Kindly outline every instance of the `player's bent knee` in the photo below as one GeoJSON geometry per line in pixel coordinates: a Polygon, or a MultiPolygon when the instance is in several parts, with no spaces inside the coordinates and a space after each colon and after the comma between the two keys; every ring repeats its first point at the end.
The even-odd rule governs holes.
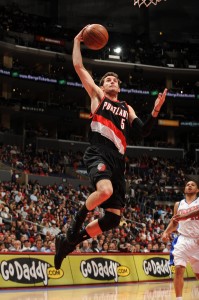
{"type": "Polygon", "coordinates": [[[107,211],[105,211],[105,215],[101,218],[98,221],[99,226],[102,231],[102,232],[107,231],[118,226],[120,223],[121,216],[118,215],[114,213],[107,211]]]}
{"type": "Polygon", "coordinates": [[[100,194],[100,198],[106,200],[111,197],[111,196],[113,193],[113,188],[112,184],[108,182],[107,184],[107,180],[102,180],[97,183],[97,190],[100,194]]]}
{"type": "Polygon", "coordinates": [[[113,193],[113,190],[109,188],[107,189],[103,189],[105,190],[101,191],[101,198],[106,199],[110,198],[113,193]]]}

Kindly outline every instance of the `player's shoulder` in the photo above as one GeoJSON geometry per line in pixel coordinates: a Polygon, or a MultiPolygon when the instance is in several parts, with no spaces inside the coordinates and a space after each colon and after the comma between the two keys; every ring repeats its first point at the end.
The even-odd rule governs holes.
{"type": "Polygon", "coordinates": [[[186,206],[187,204],[186,199],[184,198],[178,202],[178,207],[186,206]]]}
{"type": "Polygon", "coordinates": [[[181,201],[177,201],[179,202],[175,202],[174,207],[174,208],[178,208],[181,201]]]}
{"type": "Polygon", "coordinates": [[[176,202],[174,206],[174,210],[179,210],[177,209],[185,203],[185,199],[183,199],[181,200],[176,202]]]}

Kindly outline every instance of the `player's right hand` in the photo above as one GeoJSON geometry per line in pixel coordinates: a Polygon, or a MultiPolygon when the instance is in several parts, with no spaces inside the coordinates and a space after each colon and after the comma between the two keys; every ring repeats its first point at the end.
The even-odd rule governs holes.
{"type": "Polygon", "coordinates": [[[177,215],[173,216],[172,221],[173,219],[174,224],[176,224],[180,221],[185,220],[187,219],[186,215],[175,214],[177,215]]]}

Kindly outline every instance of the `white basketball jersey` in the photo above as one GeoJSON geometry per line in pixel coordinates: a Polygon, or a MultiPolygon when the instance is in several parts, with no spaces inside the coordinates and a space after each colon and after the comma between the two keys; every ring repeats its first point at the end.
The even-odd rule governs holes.
{"type": "MultiPolygon", "coordinates": [[[[186,236],[194,238],[199,238],[199,215],[194,217],[193,217],[183,221],[179,221],[179,223],[178,232],[183,235],[186,236]]],[[[178,214],[183,214],[199,209],[199,197],[190,204],[187,203],[185,199],[181,200],[177,211],[178,214]]]]}

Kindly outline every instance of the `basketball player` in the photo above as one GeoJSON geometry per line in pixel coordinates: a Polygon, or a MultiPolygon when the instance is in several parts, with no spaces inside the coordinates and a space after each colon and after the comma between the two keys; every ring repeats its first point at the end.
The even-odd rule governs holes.
{"type": "Polygon", "coordinates": [[[126,150],[126,141],[127,135],[133,126],[143,136],[147,136],[150,132],[157,116],[165,100],[167,90],[165,89],[163,93],[158,95],[149,118],[144,124],[137,116],[133,108],[124,102],[118,100],[118,94],[120,91],[120,81],[117,74],[109,72],[104,75],[101,80],[99,86],[96,85],[90,74],[85,68],[83,64],[80,45],[82,41],[82,30],[80,33],[74,38],[73,55],[72,55],[74,67],[79,77],[91,100],[91,114],[90,137],[90,145],[86,151],[84,157],[84,162],[87,168],[87,171],[95,190],[88,198],[83,206],[75,217],[67,232],[67,236],[60,235],[56,237],[56,254],[54,260],[55,268],[59,269],[63,260],[68,254],[74,250],[76,245],[85,240],[98,235],[119,225],[121,216],[121,210],[124,206],[125,202],[125,179],[124,175],[125,169],[124,155],[126,150]],[[86,217],[88,212],[93,210],[98,206],[104,208],[105,212],[103,217],[95,220],[88,224],[85,229],[82,229],[82,225],[86,217]]]}
{"type": "Polygon", "coordinates": [[[183,287],[184,283],[184,274],[187,263],[189,261],[195,275],[198,280],[199,278],[199,197],[197,197],[199,191],[199,187],[196,181],[193,180],[186,183],[184,192],[185,198],[179,202],[176,202],[174,208],[174,215],[169,224],[167,228],[164,232],[162,236],[162,241],[168,241],[169,239],[170,233],[177,230],[180,235],[175,239],[173,245],[171,253],[175,267],[174,284],[175,291],[177,300],[182,300],[183,287]]]}

